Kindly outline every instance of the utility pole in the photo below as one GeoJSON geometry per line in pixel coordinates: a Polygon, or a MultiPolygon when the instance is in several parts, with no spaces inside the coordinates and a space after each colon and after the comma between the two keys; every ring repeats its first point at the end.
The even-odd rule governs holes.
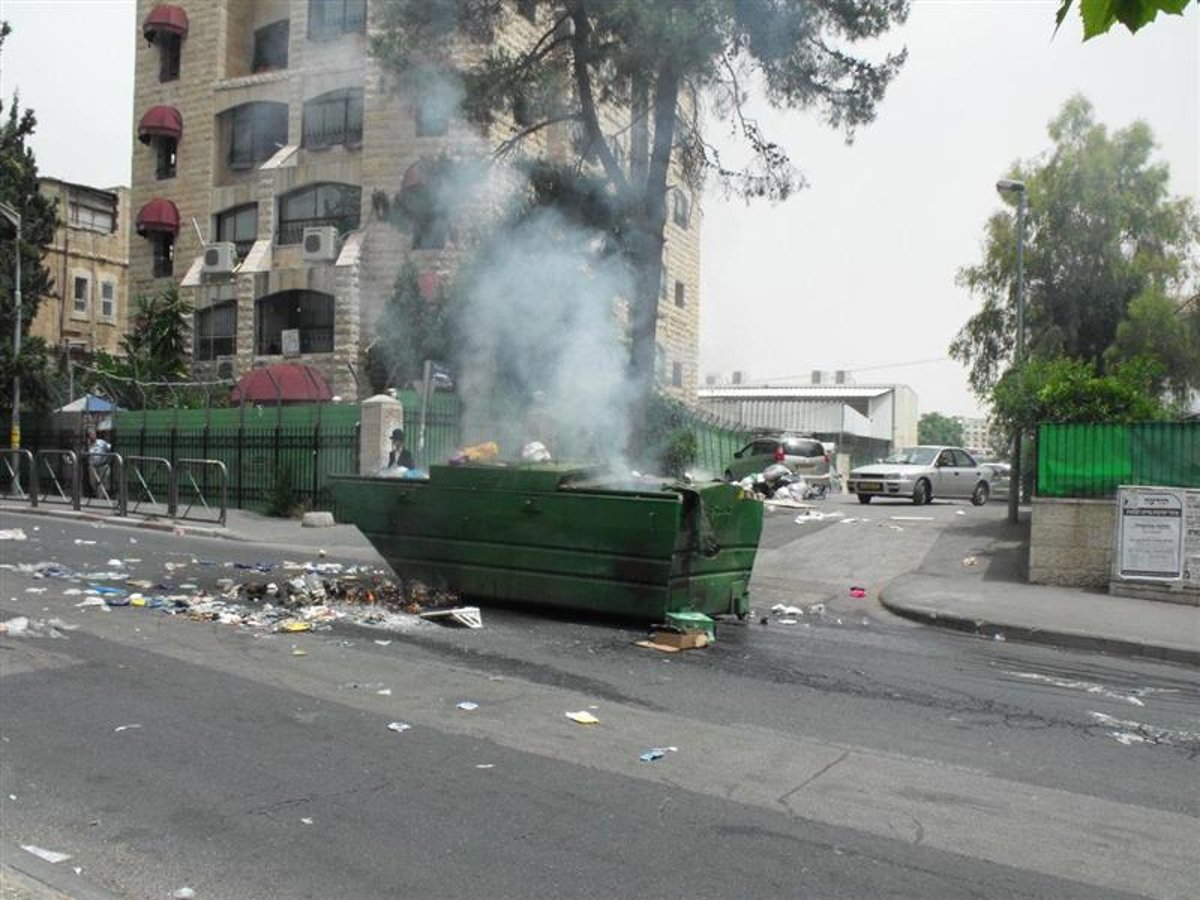
{"type": "MultiPolygon", "coordinates": [[[[1027,188],[1024,182],[1006,179],[996,183],[997,190],[1004,194],[1015,194],[1017,198],[1016,275],[1016,325],[1014,366],[1018,368],[1024,363],[1024,349],[1025,288],[1023,266],[1024,244],[1024,227],[1027,203],[1027,188]]],[[[1012,455],[1008,499],[1008,521],[1016,524],[1019,519],[1019,508],[1022,480],[1022,430],[1019,425],[1014,432],[1012,444],[1012,455]]]]}

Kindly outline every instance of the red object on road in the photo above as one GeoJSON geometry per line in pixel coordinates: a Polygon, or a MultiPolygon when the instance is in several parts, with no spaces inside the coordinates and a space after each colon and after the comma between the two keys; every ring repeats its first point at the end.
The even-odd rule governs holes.
{"type": "Polygon", "coordinates": [[[295,363],[285,363],[255,368],[240,378],[231,391],[230,404],[249,403],[293,403],[330,401],[333,395],[327,380],[316,368],[307,365],[295,363]]]}

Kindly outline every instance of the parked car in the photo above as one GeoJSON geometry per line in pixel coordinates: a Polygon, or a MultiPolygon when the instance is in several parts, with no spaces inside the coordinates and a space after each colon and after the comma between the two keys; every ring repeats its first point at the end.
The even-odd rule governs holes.
{"type": "Polygon", "coordinates": [[[998,498],[1007,497],[1009,488],[1011,469],[1010,464],[999,462],[987,462],[980,465],[987,473],[991,496],[998,498]]]}
{"type": "Polygon", "coordinates": [[[853,469],[848,479],[847,490],[856,494],[860,503],[867,504],[875,497],[907,498],[917,505],[925,504],[936,498],[968,498],[977,506],[985,504],[990,496],[989,472],[982,467],[963,448],[942,446],[919,446],[901,449],[882,462],[853,469]]]}
{"type": "Polygon", "coordinates": [[[780,464],[809,481],[828,484],[830,478],[831,456],[826,446],[820,441],[810,436],[789,432],[770,432],[756,437],[752,442],[735,452],[724,473],[726,480],[735,481],[764,471],[771,465],[780,464]]]}

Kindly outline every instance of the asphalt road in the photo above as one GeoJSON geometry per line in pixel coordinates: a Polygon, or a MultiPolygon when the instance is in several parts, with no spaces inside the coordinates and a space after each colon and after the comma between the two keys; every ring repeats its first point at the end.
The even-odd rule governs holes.
{"type": "MultiPolygon", "coordinates": [[[[0,637],[0,839],[7,855],[23,843],[71,854],[55,871],[125,897],[167,897],[186,885],[199,897],[1025,897],[1192,896],[1197,882],[1200,677],[1185,667],[980,639],[923,628],[889,617],[871,599],[896,574],[951,565],[986,549],[992,578],[1012,577],[1020,535],[1006,530],[1002,507],[850,505],[835,497],[826,508],[844,516],[796,525],[793,510],[770,513],[753,585],[758,614],[746,623],[721,625],[716,646],[670,657],[633,647],[639,628],[487,607],[481,631],[419,626],[389,633],[343,626],[315,634],[286,635],[197,622],[148,610],[77,608],[73,582],[0,568],[0,622],[17,615],[78,626],[60,639],[0,637]],[[795,626],[782,625],[766,611],[777,602],[805,609],[795,626]],[[586,708],[601,722],[578,726],[562,714],[586,708]],[[653,763],[638,760],[649,747],[677,747],[653,763]],[[848,598],[850,583],[868,588],[866,600],[848,598]]],[[[205,589],[222,577],[262,578],[222,564],[304,559],[302,552],[5,513],[0,528],[23,527],[30,540],[0,543],[4,566],[54,559],[75,571],[100,571],[115,556],[138,578],[161,579],[167,562],[183,566],[171,574],[205,589]]]]}

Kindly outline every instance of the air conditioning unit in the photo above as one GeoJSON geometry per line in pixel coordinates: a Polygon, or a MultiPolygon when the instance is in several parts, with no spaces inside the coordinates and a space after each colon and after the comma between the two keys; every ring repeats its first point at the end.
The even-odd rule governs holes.
{"type": "Polygon", "coordinates": [[[216,373],[218,379],[233,381],[237,379],[237,372],[236,357],[232,356],[222,356],[216,358],[216,373]]]}
{"type": "Polygon", "coordinates": [[[310,261],[328,261],[336,259],[338,251],[337,230],[334,226],[306,227],[303,232],[302,246],[304,259],[310,261]]]}
{"type": "Polygon", "coordinates": [[[205,246],[202,269],[205,274],[226,274],[232,272],[237,262],[237,256],[235,244],[231,242],[217,242],[205,246]]]}

